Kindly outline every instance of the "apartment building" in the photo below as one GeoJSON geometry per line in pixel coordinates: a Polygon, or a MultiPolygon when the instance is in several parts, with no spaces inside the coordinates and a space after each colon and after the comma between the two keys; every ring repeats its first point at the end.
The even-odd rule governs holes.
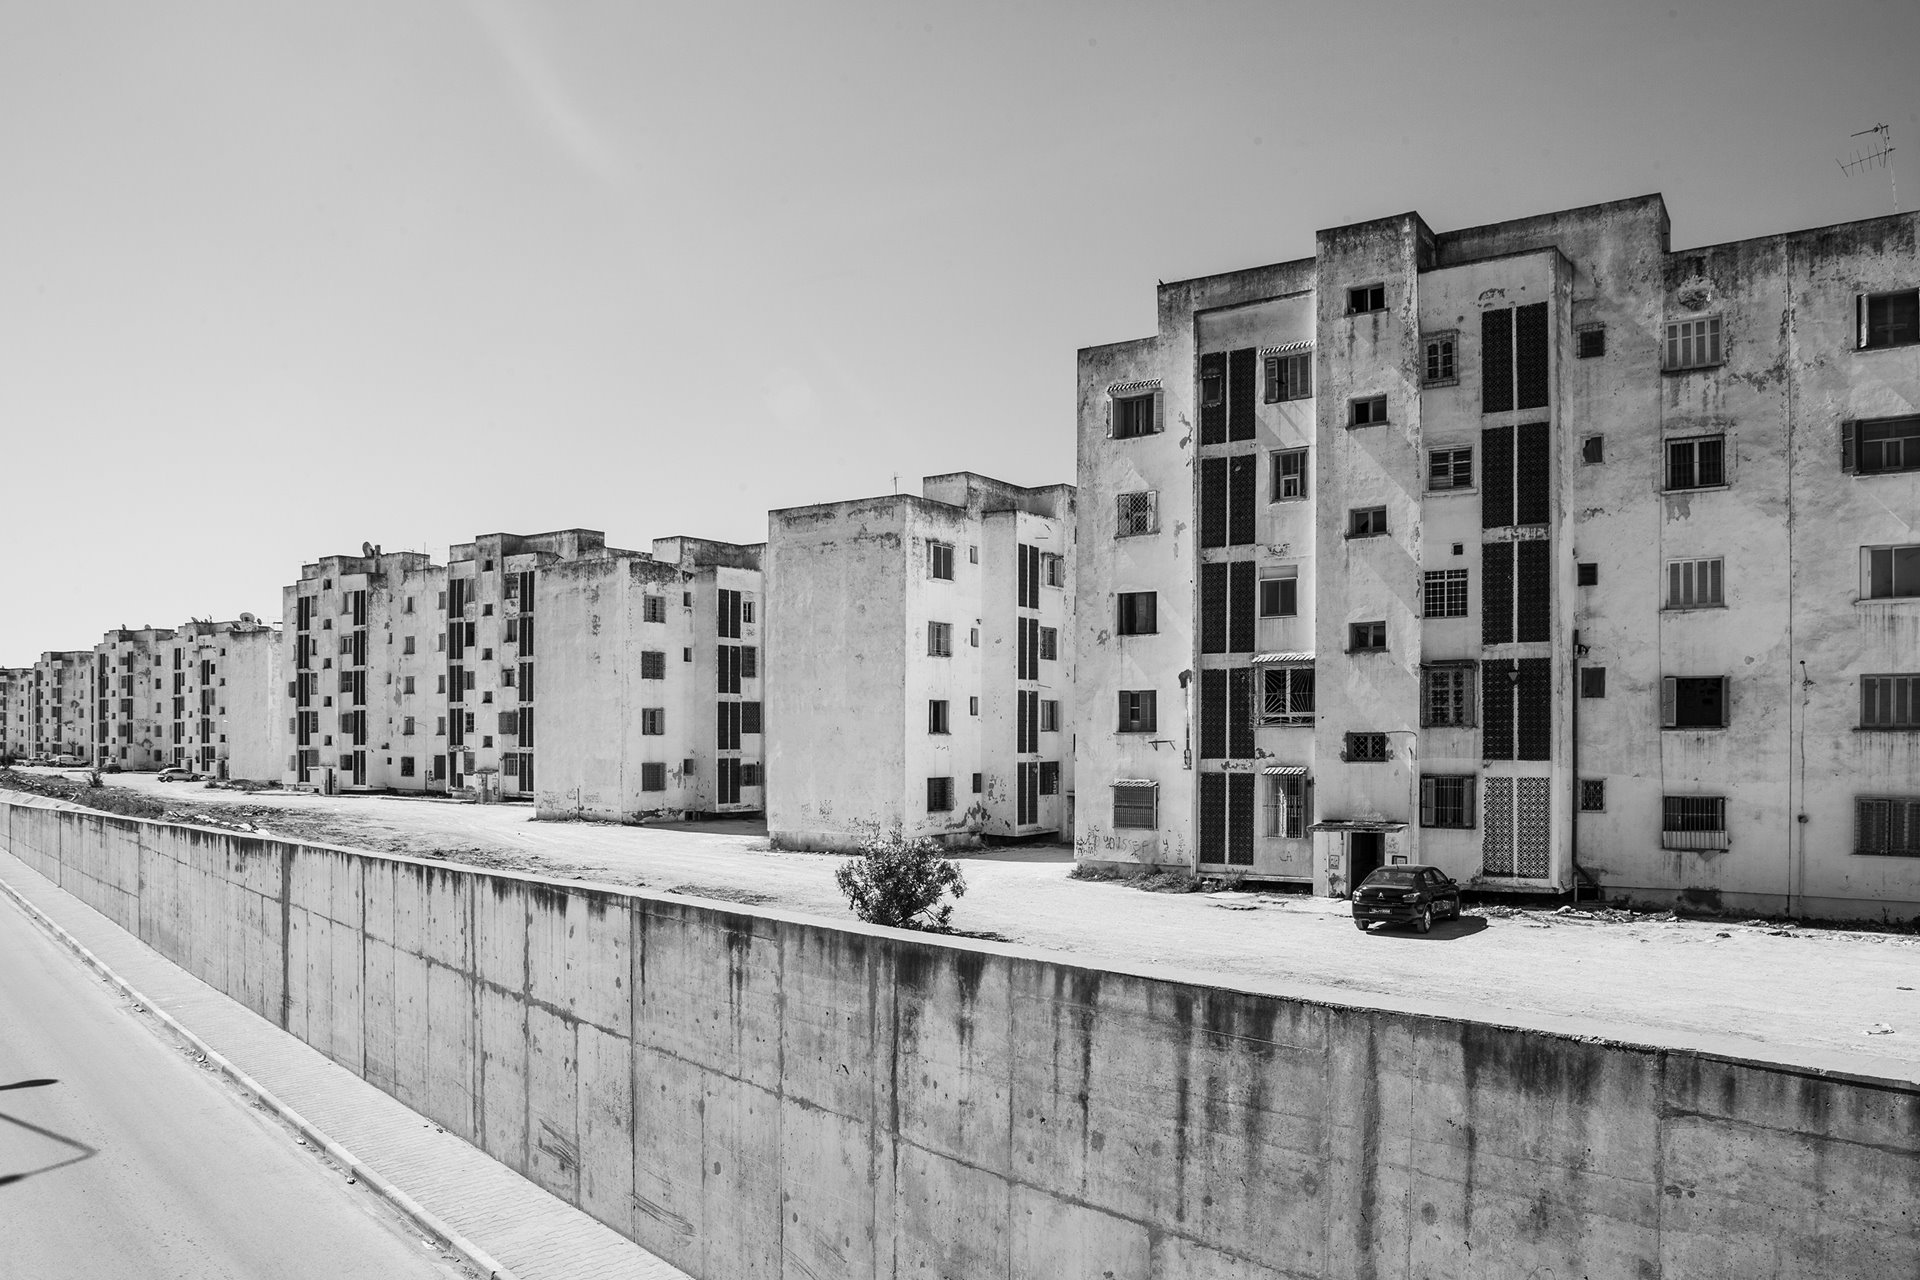
{"type": "Polygon", "coordinates": [[[1073,632],[1075,490],[1067,485],[1026,488],[965,472],[925,478],[921,492],[772,511],[767,548],[767,809],[770,837],[783,848],[848,849],[868,833],[895,830],[956,845],[1039,836],[1072,829],[1074,772],[1069,727],[1074,694],[1073,632]]]}
{"type": "Polygon", "coordinates": [[[167,709],[169,674],[167,656],[175,634],[172,630],[148,627],[138,629],[120,628],[106,632],[94,651],[93,760],[97,765],[117,764],[126,770],[151,771],[179,762],[169,743],[168,726],[177,722],[167,709]]]}
{"type": "Polygon", "coordinates": [[[168,684],[167,762],[215,777],[263,781],[281,778],[285,764],[283,707],[286,697],[281,670],[281,636],[275,628],[244,612],[237,620],[223,622],[192,620],[173,630],[161,647],[159,668],[168,684]]]}
{"type": "Polygon", "coordinates": [[[0,669],[0,756],[23,759],[31,753],[31,731],[34,685],[34,669],[30,667],[0,669]]]}
{"type": "MultiPolygon", "coordinates": [[[[300,581],[284,589],[279,671],[271,687],[279,691],[277,725],[284,725],[283,750],[276,753],[283,783],[325,791],[384,790],[422,792],[447,789],[449,760],[447,570],[422,552],[387,552],[366,543],[361,556],[329,556],[302,567],[300,581]]],[[[274,660],[248,657],[249,668],[274,660]]]]}
{"type": "Polygon", "coordinates": [[[1653,196],[1437,234],[1416,213],[1320,232],[1314,258],[1161,286],[1155,336],[1083,350],[1079,357],[1079,771],[1104,793],[1080,808],[1075,840],[1082,861],[1299,882],[1339,894],[1383,862],[1432,862],[1474,888],[1562,892],[1579,881],[1627,898],[1843,915],[1920,909],[1920,538],[1912,530],[1920,456],[1919,216],[1884,218],[1697,249],[1672,250],[1665,202],[1653,196]]]}
{"type": "Polygon", "coordinates": [[[606,548],[544,565],[534,576],[542,646],[537,667],[537,691],[541,710],[540,757],[536,803],[539,815],[621,821],[755,812],[764,808],[762,663],[761,626],[766,599],[761,572],[762,547],[677,536],[653,541],[650,553],[606,548]]]}
{"type": "Polygon", "coordinates": [[[34,685],[30,710],[29,755],[87,762],[95,758],[93,738],[96,711],[95,684],[95,653],[91,650],[45,651],[33,667],[34,685]]]}

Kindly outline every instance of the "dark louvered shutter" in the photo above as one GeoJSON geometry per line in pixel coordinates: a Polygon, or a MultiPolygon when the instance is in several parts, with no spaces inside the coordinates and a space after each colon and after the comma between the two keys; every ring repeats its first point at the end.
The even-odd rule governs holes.
{"type": "Polygon", "coordinates": [[[1220,562],[1201,565],[1200,618],[1200,652],[1205,653],[1223,653],[1227,651],[1229,566],[1220,562]]]}
{"type": "Polygon", "coordinates": [[[1547,423],[1528,423],[1516,427],[1514,470],[1515,510],[1513,523],[1520,525],[1545,524],[1549,522],[1550,468],[1550,429],[1547,423]]]}
{"type": "Polygon", "coordinates": [[[1550,616],[1551,582],[1549,544],[1546,540],[1536,540],[1515,544],[1514,588],[1516,609],[1515,640],[1522,643],[1550,640],[1550,616]]]}
{"type": "Polygon", "coordinates": [[[1523,760],[1544,761],[1550,759],[1552,734],[1551,701],[1551,675],[1550,658],[1532,658],[1519,660],[1519,681],[1517,687],[1517,744],[1516,757],[1523,760]]]}
{"type": "Polygon", "coordinates": [[[1483,717],[1482,738],[1482,757],[1489,760],[1508,760],[1514,758],[1513,727],[1514,687],[1510,678],[1515,664],[1505,661],[1490,661],[1481,663],[1482,683],[1481,697],[1483,717]]]}
{"type": "Polygon", "coordinates": [[[1482,563],[1482,593],[1483,645],[1508,644],[1513,638],[1513,606],[1514,564],[1513,543],[1483,544],[1481,549],[1482,563]]]}
{"type": "Polygon", "coordinates": [[[1039,749],[1039,721],[1038,716],[1040,697],[1037,692],[1028,693],[1025,708],[1026,751],[1036,753],[1039,749]]]}
{"type": "Polygon", "coordinates": [[[1227,358],[1224,353],[1203,354],[1200,359],[1201,386],[1200,403],[1200,442],[1202,446],[1224,444],[1227,438],[1227,399],[1223,396],[1217,404],[1207,404],[1207,388],[1211,386],[1225,386],[1227,358]]]}
{"type": "Polygon", "coordinates": [[[519,745],[523,748],[530,748],[534,746],[534,709],[530,706],[523,706],[519,713],[519,745]]]}
{"type": "Polygon", "coordinates": [[[1028,548],[1024,545],[1016,545],[1017,573],[1017,586],[1016,601],[1017,607],[1027,607],[1027,601],[1029,574],[1029,563],[1026,553],[1028,548]]]}
{"type": "Polygon", "coordinates": [[[1513,524],[1514,454],[1514,430],[1510,427],[1496,427],[1482,430],[1483,470],[1481,500],[1483,528],[1505,527],[1513,524]]]}
{"type": "Polygon", "coordinates": [[[1253,561],[1234,562],[1229,566],[1228,603],[1228,633],[1225,651],[1233,653],[1250,653],[1255,649],[1257,592],[1256,567],[1253,561]]]}
{"type": "Polygon", "coordinates": [[[1030,678],[1028,674],[1029,662],[1029,639],[1027,619],[1016,617],[1016,680],[1025,680],[1030,678]]]}
{"type": "Polygon", "coordinates": [[[1843,422],[1841,426],[1843,472],[1851,474],[1857,470],[1856,454],[1856,437],[1855,422],[1843,422]]]}
{"type": "Polygon", "coordinates": [[[1241,455],[1229,459],[1228,496],[1228,521],[1227,544],[1237,546],[1252,545],[1256,539],[1256,504],[1255,499],[1258,459],[1252,455],[1241,455]]]}
{"type": "Polygon", "coordinates": [[[1218,773],[1202,773],[1199,778],[1199,858],[1200,862],[1217,863],[1225,862],[1226,775],[1218,773]]]}
{"type": "Polygon", "coordinates": [[[1251,773],[1234,773],[1225,776],[1227,784],[1227,825],[1226,860],[1229,864],[1251,866],[1253,862],[1254,836],[1254,809],[1255,779],[1251,773]]]}
{"type": "Polygon", "coordinates": [[[1224,547],[1227,543],[1228,517],[1228,459],[1216,457],[1203,459],[1200,464],[1199,513],[1199,527],[1200,545],[1204,548],[1224,547]]]}
{"type": "Polygon", "coordinates": [[[1512,409],[1512,309],[1502,309],[1482,313],[1481,370],[1483,402],[1483,412],[1504,412],[1512,409]]]}
{"type": "Polygon", "coordinates": [[[1516,408],[1524,410],[1545,407],[1549,401],[1549,372],[1548,305],[1543,302],[1517,308],[1515,312],[1515,335],[1514,350],[1516,381],[1516,408]]]}
{"type": "Polygon", "coordinates": [[[1200,674],[1200,754],[1203,759],[1217,759],[1226,756],[1226,671],[1218,669],[1205,669],[1200,674]]]}
{"type": "Polygon", "coordinates": [[[1228,756],[1235,759],[1252,759],[1254,754],[1254,737],[1251,718],[1251,670],[1247,668],[1236,668],[1228,671],[1227,702],[1227,714],[1228,756]]]}
{"type": "Polygon", "coordinates": [[[1254,347],[1231,351],[1228,358],[1228,406],[1227,439],[1232,440],[1250,440],[1254,438],[1257,371],[1257,353],[1254,347]]]}

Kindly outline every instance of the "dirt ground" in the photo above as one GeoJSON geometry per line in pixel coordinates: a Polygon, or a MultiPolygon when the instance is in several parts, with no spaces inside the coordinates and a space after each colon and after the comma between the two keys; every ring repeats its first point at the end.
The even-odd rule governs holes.
{"type": "MultiPolygon", "coordinates": [[[[1701,1045],[1718,1051],[1920,1080],[1920,936],[1610,913],[1573,914],[1481,904],[1423,936],[1404,930],[1357,931],[1344,901],[1273,892],[1149,893],[1117,883],[1073,880],[1070,848],[1029,846],[962,857],[968,887],[953,916],[957,929],[1070,955],[1076,963],[1164,967],[1357,1003],[1398,1003],[1449,1014],[1551,1027],[1602,1037],[1701,1045]]],[[[767,905],[838,921],[852,918],[832,879],[838,856],[771,851],[761,828],[740,822],[644,828],[535,821],[525,805],[481,806],[442,800],[248,793],[153,781],[153,775],[110,775],[107,782],[164,799],[174,816],[256,828],[268,834],[767,905]]]]}

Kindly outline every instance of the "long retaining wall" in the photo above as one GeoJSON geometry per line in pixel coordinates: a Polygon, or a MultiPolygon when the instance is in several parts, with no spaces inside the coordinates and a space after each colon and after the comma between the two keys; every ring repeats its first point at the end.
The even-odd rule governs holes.
{"type": "Polygon", "coordinates": [[[1920,1275],[1920,1087],[1393,1012],[1336,1006],[1079,967],[1009,947],[983,947],[628,892],[67,810],[3,805],[5,847],[202,979],[678,1266],[708,1280],[1017,1277],[1039,1280],[1275,1280],[1280,1277],[1782,1278],[1920,1275]]]}

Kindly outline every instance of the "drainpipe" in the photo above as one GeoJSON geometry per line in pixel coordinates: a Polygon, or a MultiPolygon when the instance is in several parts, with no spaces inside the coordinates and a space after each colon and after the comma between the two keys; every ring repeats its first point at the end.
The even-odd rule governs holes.
{"type": "Polygon", "coordinates": [[[1572,804],[1570,810],[1570,863],[1572,874],[1571,890],[1573,903],[1576,907],[1580,900],[1580,877],[1578,847],[1578,830],[1580,806],[1579,737],[1579,674],[1580,632],[1576,627],[1572,633],[1571,669],[1573,677],[1570,690],[1570,765],[1572,804]]]}

